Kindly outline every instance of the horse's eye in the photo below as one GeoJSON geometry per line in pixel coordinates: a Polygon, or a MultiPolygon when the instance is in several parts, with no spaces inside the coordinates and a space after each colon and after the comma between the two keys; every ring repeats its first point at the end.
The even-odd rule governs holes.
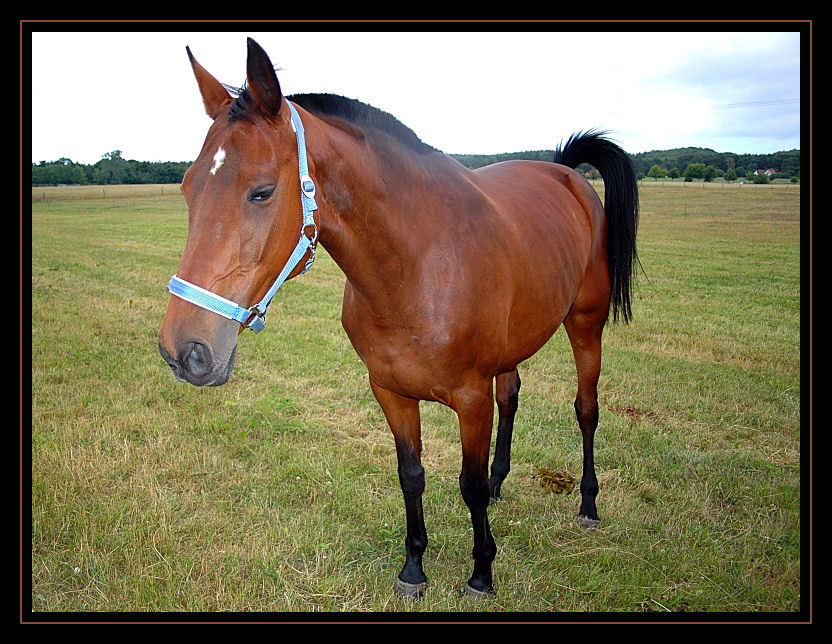
{"type": "Polygon", "coordinates": [[[271,197],[275,190],[275,186],[261,186],[252,190],[247,197],[248,201],[253,202],[260,202],[268,200],[271,197]]]}

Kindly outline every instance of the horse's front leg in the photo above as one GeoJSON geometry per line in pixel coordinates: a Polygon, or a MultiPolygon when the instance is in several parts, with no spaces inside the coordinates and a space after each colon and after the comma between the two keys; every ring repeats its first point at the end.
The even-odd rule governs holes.
{"type": "Polygon", "coordinates": [[[375,384],[371,377],[371,385],[373,392],[383,411],[394,436],[398,461],[398,475],[405,502],[407,532],[405,541],[406,559],[403,569],[397,577],[394,588],[401,597],[418,598],[423,594],[427,584],[427,579],[422,566],[422,557],[427,545],[428,540],[424,522],[422,500],[425,483],[424,469],[421,463],[421,450],[419,401],[401,396],[375,384]]]}
{"type": "Polygon", "coordinates": [[[474,540],[473,552],[474,570],[464,589],[467,594],[475,596],[491,596],[495,594],[492,582],[492,563],[496,555],[496,546],[488,523],[488,507],[490,498],[488,474],[488,460],[493,418],[494,401],[490,379],[480,386],[457,393],[453,396],[452,406],[455,410],[459,419],[462,450],[462,467],[459,479],[461,494],[470,511],[474,540]]]}

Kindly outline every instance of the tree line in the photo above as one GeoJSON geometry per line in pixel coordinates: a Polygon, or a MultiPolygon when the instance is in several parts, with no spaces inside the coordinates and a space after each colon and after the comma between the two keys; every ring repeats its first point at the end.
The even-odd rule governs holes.
{"type": "MultiPolygon", "coordinates": [[[[774,170],[777,178],[800,179],[800,150],[781,151],[769,154],[748,154],[718,153],[711,149],[689,147],[630,154],[637,177],[684,177],[690,180],[710,180],[717,177],[733,180],[751,176],[757,170],[774,170]]],[[[451,155],[467,167],[472,169],[493,163],[514,159],[523,159],[552,161],[554,150],[535,150],[514,153],[487,155],[457,154],[451,155]]],[[[577,168],[592,175],[598,174],[589,165],[582,164],[577,168]]]]}
{"type": "MultiPolygon", "coordinates": [[[[755,170],[773,169],[777,178],[800,180],[800,150],[792,150],[759,155],[749,154],[718,153],[708,148],[688,148],[644,152],[630,155],[638,177],[684,177],[689,180],[710,180],[718,176],[730,180],[747,177],[751,179],[755,170]]],[[[184,174],[192,162],[150,162],[123,159],[120,149],[107,153],[95,164],[80,164],[66,158],[32,164],[32,186],[69,184],[84,185],[181,183],[184,174]]],[[[473,169],[501,161],[517,159],[552,161],[554,150],[535,150],[529,151],[486,155],[468,154],[450,154],[466,167],[473,169]]],[[[590,174],[598,172],[583,164],[579,169],[590,174]]]]}
{"type": "Polygon", "coordinates": [[[645,152],[632,155],[637,172],[644,176],[653,176],[659,178],[663,176],[683,176],[687,179],[710,180],[716,177],[723,177],[727,180],[733,180],[768,175],[753,175],[756,170],[775,170],[775,178],[800,180],[800,150],[796,149],[768,154],[747,154],[719,153],[707,148],[679,148],[670,150],[645,152]],[[661,175],[662,171],[666,171],[667,175],[661,175]]]}
{"type": "Polygon", "coordinates": [[[55,161],[42,161],[37,164],[32,164],[32,186],[51,185],[89,185],[181,183],[183,177],[191,162],[149,162],[123,159],[121,150],[116,150],[103,155],[100,161],[90,165],[77,163],[67,158],[62,158],[55,161]]]}

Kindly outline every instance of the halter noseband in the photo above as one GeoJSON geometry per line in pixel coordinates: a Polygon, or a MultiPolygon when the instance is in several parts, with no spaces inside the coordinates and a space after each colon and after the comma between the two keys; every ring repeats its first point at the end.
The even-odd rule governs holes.
{"type": "Polygon", "coordinates": [[[188,302],[239,323],[257,333],[265,329],[265,315],[269,306],[277,291],[301,260],[307,251],[311,249],[310,255],[301,273],[305,273],[314,263],[318,229],[314,219],[314,211],[318,208],[315,199],[315,185],[308,173],[305,139],[303,125],[296,110],[292,104],[287,102],[291,116],[291,121],[297,140],[303,221],[300,233],[300,239],[274,283],[260,302],[249,308],[245,308],[208,290],[186,281],[174,275],[167,286],[170,293],[188,302]],[[307,236],[306,230],[312,227],[312,237],[307,236]]]}

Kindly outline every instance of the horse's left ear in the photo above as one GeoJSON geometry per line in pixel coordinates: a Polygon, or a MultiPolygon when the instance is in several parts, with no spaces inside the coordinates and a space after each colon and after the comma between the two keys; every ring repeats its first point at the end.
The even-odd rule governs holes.
{"type": "Polygon", "coordinates": [[[267,118],[275,118],[279,113],[282,101],[282,92],[273,66],[268,56],[261,46],[252,39],[248,37],[247,80],[248,89],[260,109],[267,118]]]}
{"type": "Polygon", "coordinates": [[[185,47],[202,96],[203,102],[207,113],[210,118],[215,119],[224,105],[234,99],[232,97],[219,81],[218,81],[197,62],[188,47],[185,47]]]}

